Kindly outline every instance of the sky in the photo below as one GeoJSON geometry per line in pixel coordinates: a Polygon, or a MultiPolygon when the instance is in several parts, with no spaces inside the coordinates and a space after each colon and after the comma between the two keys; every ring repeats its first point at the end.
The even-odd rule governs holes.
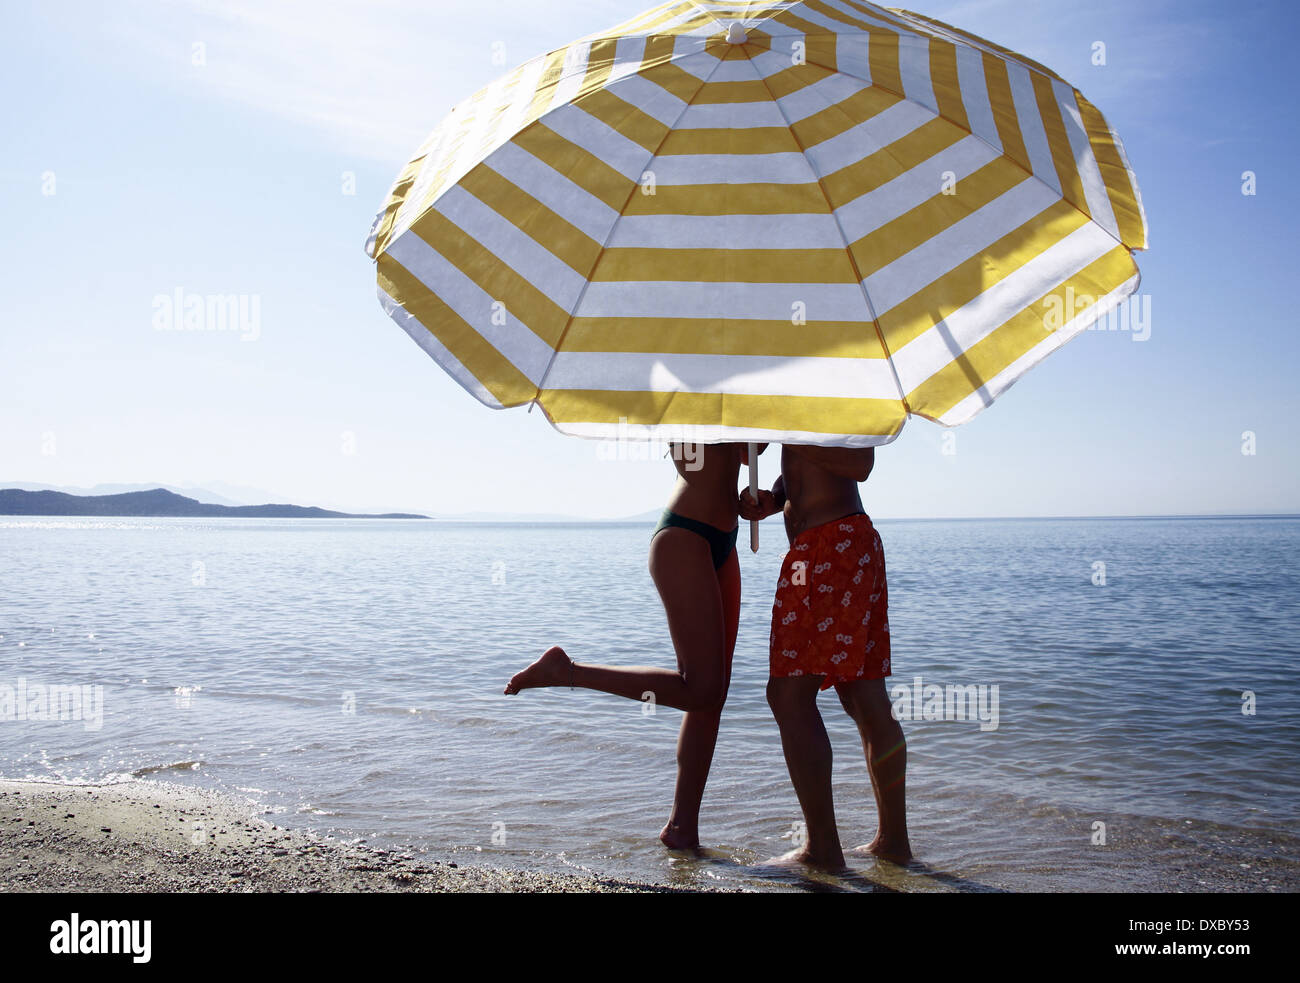
{"type": "MultiPolygon", "coordinates": [[[[242,489],[245,501],[289,501],[354,511],[517,512],[619,517],[661,508],[675,475],[665,459],[611,460],[608,446],[558,434],[538,411],[490,411],[461,389],[381,311],[363,244],[372,218],[402,165],[455,103],[522,61],[640,13],[645,0],[279,2],[6,0],[0,51],[0,217],[0,480],[71,486],[140,482],[242,489]],[[171,331],[164,299],[196,295],[242,296],[253,332],[171,331]]],[[[972,422],[950,431],[917,418],[883,449],[862,497],[873,517],[1300,513],[1300,429],[1297,425],[1296,228],[1300,191],[1293,49],[1300,4],[1277,2],[935,0],[920,11],[1026,54],[1059,72],[1099,107],[1124,141],[1148,211],[1151,249],[1137,255],[1150,322],[1144,331],[1088,331],[1042,363],[972,422]]]]}

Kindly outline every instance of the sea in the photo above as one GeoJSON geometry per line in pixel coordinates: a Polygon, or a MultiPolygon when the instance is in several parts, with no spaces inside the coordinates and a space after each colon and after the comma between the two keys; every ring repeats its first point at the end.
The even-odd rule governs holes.
{"type": "MultiPolygon", "coordinates": [[[[700,855],[669,852],[656,840],[672,801],[679,711],[567,687],[503,696],[507,679],[555,643],[579,661],[671,667],[675,663],[663,611],[646,568],[650,523],[537,524],[396,520],[0,517],[0,777],[76,783],[160,781],[226,791],[278,825],[465,862],[726,890],[925,891],[1298,890],[1300,877],[1300,517],[875,520],[886,551],[893,653],[890,693],[907,739],[908,822],[917,863],[907,868],[855,856],[846,875],[794,873],[766,862],[801,843],[802,823],[765,693],[772,593],[786,543],[780,525],[766,522],[759,553],[740,552],[744,596],[733,675],[702,815],[700,855]]],[[[868,842],[876,831],[874,803],[858,734],[830,690],[819,701],[833,745],[836,808],[845,848],[868,842]]]]}

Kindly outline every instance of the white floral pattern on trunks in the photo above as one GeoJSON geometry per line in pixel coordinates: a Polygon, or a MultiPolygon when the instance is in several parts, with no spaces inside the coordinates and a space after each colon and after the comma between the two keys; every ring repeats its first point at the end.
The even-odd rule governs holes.
{"type": "MultiPolygon", "coordinates": [[[[883,569],[874,569],[871,584],[865,581],[866,566],[877,562],[882,552],[879,536],[871,529],[864,538],[858,535],[863,529],[858,523],[838,522],[833,528],[847,537],[840,542],[830,537],[795,543],[784,557],[778,587],[788,601],[798,596],[801,606],[785,613],[783,599],[775,599],[773,616],[782,626],[799,628],[800,618],[809,618],[805,625],[816,624],[817,646],[834,646],[834,651],[819,655],[837,668],[829,673],[831,679],[842,681],[890,672],[888,621],[871,617],[884,595],[883,569]],[[870,601],[861,623],[862,632],[835,609],[851,610],[865,595],[870,601]],[[876,648],[879,637],[871,639],[873,625],[886,638],[881,657],[863,659],[876,648]],[[790,572],[792,565],[813,574],[806,582],[796,584],[790,572]],[[810,617],[814,598],[827,617],[813,623],[810,617]],[[825,552],[832,548],[840,558],[833,559],[825,552]],[[845,665],[852,654],[857,668],[845,665]],[[843,581],[846,575],[850,582],[847,590],[843,581]]],[[[779,675],[802,676],[813,670],[810,665],[791,665],[807,654],[795,635],[778,638],[774,627],[773,642],[796,645],[792,648],[773,646],[773,656],[786,663],[779,675]]]]}

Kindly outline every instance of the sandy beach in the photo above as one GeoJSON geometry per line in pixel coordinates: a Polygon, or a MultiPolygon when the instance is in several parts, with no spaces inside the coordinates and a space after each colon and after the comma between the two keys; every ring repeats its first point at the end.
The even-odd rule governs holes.
{"type": "MultiPolygon", "coordinates": [[[[97,785],[0,780],[0,892],[177,893],[422,893],[695,893],[693,886],[467,864],[416,850],[384,849],[272,825],[255,803],[213,791],[148,779],[97,785]]],[[[1126,846],[1089,861],[1094,867],[1091,890],[1188,893],[1293,892],[1300,888],[1300,868],[1291,837],[1184,822],[1125,824],[1126,846]]],[[[1070,830],[1079,828],[1078,817],[1049,810],[1036,812],[1035,821],[1057,830],[1060,847],[1023,858],[1016,877],[976,868],[959,875],[923,863],[909,870],[886,865],[866,875],[793,877],[776,874],[747,886],[729,885],[713,890],[851,890],[889,893],[1075,891],[1071,870],[1081,862],[1078,850],[1067,845],[1070,830]]]]}
{"type": "Polygon", "coordinates": [[[184,893],[313,892],[416,892],[643,893],[680,892],[680,888],[577,876],[503,870],[366,847],[274,826],[257,815],[254,807],[217,793],[158,782],[132,782],[103,785],[76,785],[0,780],[0,892],[184,893]]]}

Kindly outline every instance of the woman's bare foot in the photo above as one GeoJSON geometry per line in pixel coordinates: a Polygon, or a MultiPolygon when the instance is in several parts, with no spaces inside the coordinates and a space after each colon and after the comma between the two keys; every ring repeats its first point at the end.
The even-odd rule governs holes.
{"type": "Polygon", "coordinates": [[[811,852],[808,847],[804,846],[788,853],[768,860],[762,866],[770,867],[793,868],[803,866],[830,873],[836,873],[844,870],[846,866],[842,852],[837,851],[834,855],[818,855],[811,852]]]}
{"type": "Polygon", "coordinates": [[[698,851],[700,847],[697,831],[686,830],[670,822],[665,825],[659,836],[661,842],[670,849],[679,850],[689,850],[698,851]]]}
{"type": "Polygon", "coordinates": [[[504,695],[514,695],[525,689],[565,685],[571,685],[573,663],[561,647],[552,645],[539,659],[511,678],[504,691],[504,695]]]}
{"type": "Polygon", "coordinates": [[[859,856],[872,856],[892,862],[901,866],[910,863],[913,859],[910,844],[906,838],[896,843],[883,841],[879,834],[870,843],[855,848],[849,852],[859,856]]]}

